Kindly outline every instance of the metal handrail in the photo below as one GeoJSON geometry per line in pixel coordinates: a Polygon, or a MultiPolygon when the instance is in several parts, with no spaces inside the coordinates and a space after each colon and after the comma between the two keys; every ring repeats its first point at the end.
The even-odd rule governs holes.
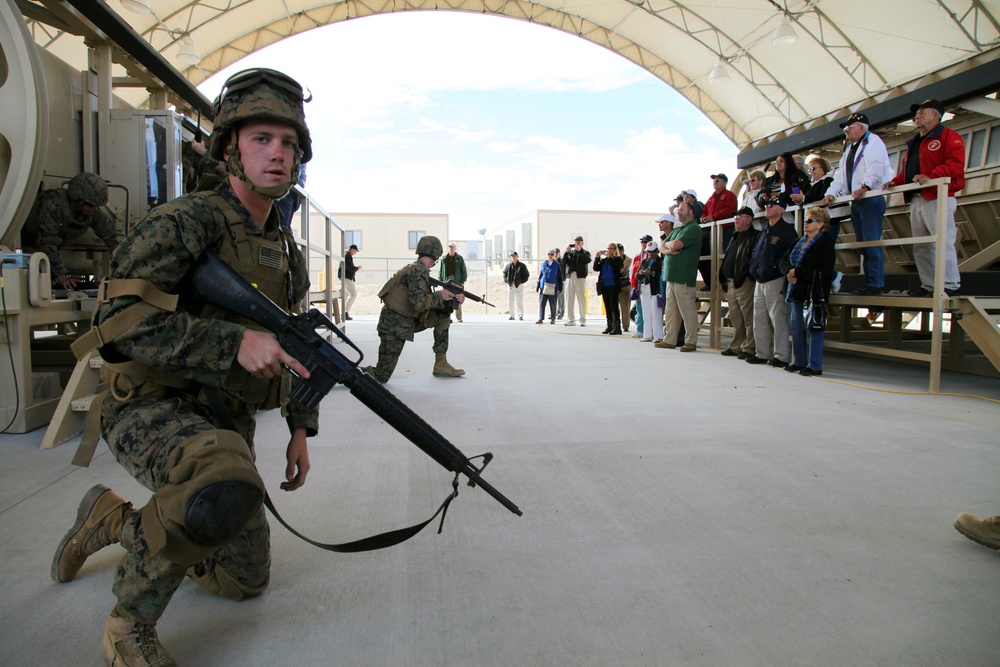
{"type": "MultiPolygon", "coordinates": [[[[869,191],[859,198],[886,197],[891,194],[922,190],[928,187],[935,187],[937,191],[937,226],[935,235],[838,243],[834,246],[837,250],[908,245],[924,243],[935,243],[935,270],[933,296],[934,306],[931,310],[933,317],[931,336],[931,353],[920,356],[928,359],[930,367],[929,392],[939,393],[942,362],[943,338],[943,320],[949,298],[944,291],[948,186],[951,180],[948,176],[930,180],[923,184],[909,184],[896,186],[889,190],[869,191]]],[[[734,218],[698,224],[703,228],[711,227],[711,254],[700,259],[711,259],[712,265],[713,286],[710,295],[710,308],[709,339],[712,347],[718,347],[721,339],[721,309],[722,293],[716,277],[722,256],[722,226],[734,222],[734,218]]],[[[802,212],[815,206],[832,207],[855,201],[853,195],[844,195],[825,205],[815,202],[787,207],[786,212],[794,213],[796,232],[802,234],[802,212]]],[[[846,344],[837,346],[883,353],[882,349],[861,345],[846,344]]]]}

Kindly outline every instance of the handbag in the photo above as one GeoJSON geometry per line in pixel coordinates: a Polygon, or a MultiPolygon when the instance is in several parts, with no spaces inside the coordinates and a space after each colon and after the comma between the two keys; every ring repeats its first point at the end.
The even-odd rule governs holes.
{"type": "Polygon", "coordinates": [[[821,274],[818,274],[816,279],[812,280],[809,296],[804,303],[803,308],[803,319],[806,331],[819,332],[825,331],[827,320],[827,304],[821,286],[821,274]]]}
{"type": "Polygon", "coordinates": [[[556,294],[556,283],[545,282],[543,289],[543,295],[548,296],[556,294]]]}

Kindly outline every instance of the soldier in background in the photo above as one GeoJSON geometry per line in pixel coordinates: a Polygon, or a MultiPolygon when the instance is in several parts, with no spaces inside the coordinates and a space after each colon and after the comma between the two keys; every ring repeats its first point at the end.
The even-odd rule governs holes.
{"type": "Polygon", "coordinates": [[[59,250],[70,241],[77,239],[89,229],[93,229],[96,235],[104,241],[110,253],[116,249],[118,242],[116,226],[106,213],[100,209],[108,203],[108,190],[105,181],[97,175],[89,172],[81,172],[72,178],[65,189],[49,189],[41,192],[22,230],[22,244],[26,250],[36,250],[44,252],[49,258],[51,272],[57,284],[66,289],[73,289],[77,285],[70,276],[59,250]]]}
{"type": "Polygon", "coordinates": [[[418,259],[399,270],[380,290],[379,297],[383,302],[377,329],[380,339],[377,366],[368,366],[363,369],[381,383],[386,383],[390,379],[406,341],[413,341],[414,334],[430,328],[434,331],[433,350],[435,354],[434,377],[458,377],[465,374],[464,370],[451,367],[446,358],[449,340],[450,314],[449,302],[462,303],[465,298],[463,294],[456,295],[447,290],[431,291],[429,271],[444,253],[440,240],[433,236],[424,236],[418,241],[416,252],[418,259]]]}
{"type": "MultiPolygon", "coordinates": [[[[286,311],[296,310],[309,289],[305,260],[288,229],[281,226],[273,201],[287,194],[301,163],[312,158],[311,140],[304,116],[302,87],[284,73],[256,68],[230,76],[217,100],[211,155],[228,166],[228,176],[212,190],[184,195],[155,209],[132,229],[114,258],[91,329],[73,348],[81,354],[92,344],[106,361],[101,375],[112,384],[112,394],[99,402],[101,431],[117,461],[153,494],[145,505],[137,509],[103,485],[93,486],[79,505],[76,522],[56,548],[50,574],[58,582],[72,581],[91,554],[119,541],[126,550],[115,571],[113,591],[118,600],[107,621],[101,647],[109,665],[170,667],[176,664],[158,640],[155,625],[186,575],[206,591],[235,600],[258,596],[268,587],[271,557],[268,525],[262,505],[265,487],[254,465],[255,412],[281,406],[290,432],[282,490],[291,491],[304,485],[309,466],[307,438],[318,433],[318,412],[287,401],[292,380],[285,367],[308,379],[308,371],[281,348],[272,334],[224,309],[194,303],[182,281],[195,260],[210,250],[286,311]]],[[[77,457],[88,461],[93,452],[82,448],[77,457]]]]}

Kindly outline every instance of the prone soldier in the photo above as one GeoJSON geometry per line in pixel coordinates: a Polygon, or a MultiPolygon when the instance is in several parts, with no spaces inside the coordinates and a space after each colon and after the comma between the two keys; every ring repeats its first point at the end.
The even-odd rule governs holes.
{"type": "Polygon", "coordinates": [[[65,289],[73,289],[75,286],[59,250],[68,242],[78,238],[91,228],[112,253],[117,248],[118,241],[115,224],[101,208],[108,203],[108,187],[100,176],[90,172],[81,172],[72,178],[65,189],[59,188],[46,190],[40,193],[22,230],[22,244],[25,248],[42,251],[48,256],[52,275],[57,283],[65,289]]]}
{"type": "Polygon", "coordinates": [[[380,290],[379,297],[383,302],[377,329],[380,339],[377,365],[363,369],[383,384],[390,379],[406,341],[413,341],[414,334],[429,328],[433,328],[435,360],[433,371],[434,377],[458,377],[465,374],[464,370],[452,367],[447,360],[451,309],[452,302],[460,304],[466,299],[463,294],[456,294],[444,289],[435,292],[431,290],[429,271],[443,254],[443,248],[439,238],[425,235],[418,241],[416,251],[418,259],[399,270],[380,290]]]}
{"type": "Polygon", "coordinates": [[[256,410],[282,407],[291,434],[287,448],[284,491],[301,488],[309,470],[307,438],[318,433],[318,412],[287,401],[292,380],[285,367],[308,379],[309,372],[260,327],[220,308],[196,302],[183,287],[185,275],[202,253],[210,250],[286,311],[293,312],[309,290],[305,260],[272,204],[289,190],[300,164],[312,158],[311,139],[305,121],[302,86],[279,71],[255,68],[230,76],[218,98],[210,154],[226,163],[229,176],[212,190],[187,194],[155,209],[130,232],[112,261],[110,279],[101,285],[93,329],[73,346],[76,352],[99,346],[111,392],[100,406],[100,430],[118,462],[153,494],[145,506],[137,509],[102,484],[91,488],[79,506],[76,522],[57,547],[50,574],[59,583],[73,580],[90,555],[115,542],[127,550],[116,568],[113,591],[118,600],[107,621],[102,648],[109,665],[176,665],[158,639],[154,626],[186,575],[207,591],[236,600],[260,595],[269,584],[270,555],[269,530],[262,506],[265,487],[255,468],[253,439],[256,410]]]}

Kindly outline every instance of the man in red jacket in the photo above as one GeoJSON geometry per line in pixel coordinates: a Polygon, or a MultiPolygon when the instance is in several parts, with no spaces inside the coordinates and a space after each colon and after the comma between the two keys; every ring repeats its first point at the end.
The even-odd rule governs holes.
{"type": "MultiPolygon", "coordinates": [[[[733,218],[738,207],[738,203],[736,195],[728,189],[728,176],[722,173],[711,175],[713,183],[713,192],[706,202],[699,222],[703,223],[733,218]]],[[[710,291],[712,279],[711,270],[711,260],[701,260],[698,266],[704,285],[702,291],[710,291]]],[[[704,228],[701,252],[703,256],[711,253],[711,228],[704,228]]],[[[723,247],[718,250],[720,254],[727,246],[734,233],[734,225],[730,223],[723,228],[723,247]]]]}
{"type": "MultiPolygon", "coordinates": [[[[883,185],[886,190],[893,186],[914,183],[924,184],[931,179],[949,177],[946,222],[945,279],[944,288],[949,297],[957,294],[960,287],[960,277],[957,264],[955,215],[956,205],[955,193],[964,187],[965,146],[961,136],[953,130],[940,124],[945,109],[940,101],[930,99],[910,107],[918,133],[909,142],[902,169],[892,180],[883,185]]],[[[912,236],[936,235],[937,231],[937,187],[926,187],[921,190],[903,193],[910,206],[912,236]]],[[[936,242],[913,245],[913,253],[921,283],[921,287],[908,291],[909,296],[927,297],[933,295],[935,268],[936,242]]]]}

